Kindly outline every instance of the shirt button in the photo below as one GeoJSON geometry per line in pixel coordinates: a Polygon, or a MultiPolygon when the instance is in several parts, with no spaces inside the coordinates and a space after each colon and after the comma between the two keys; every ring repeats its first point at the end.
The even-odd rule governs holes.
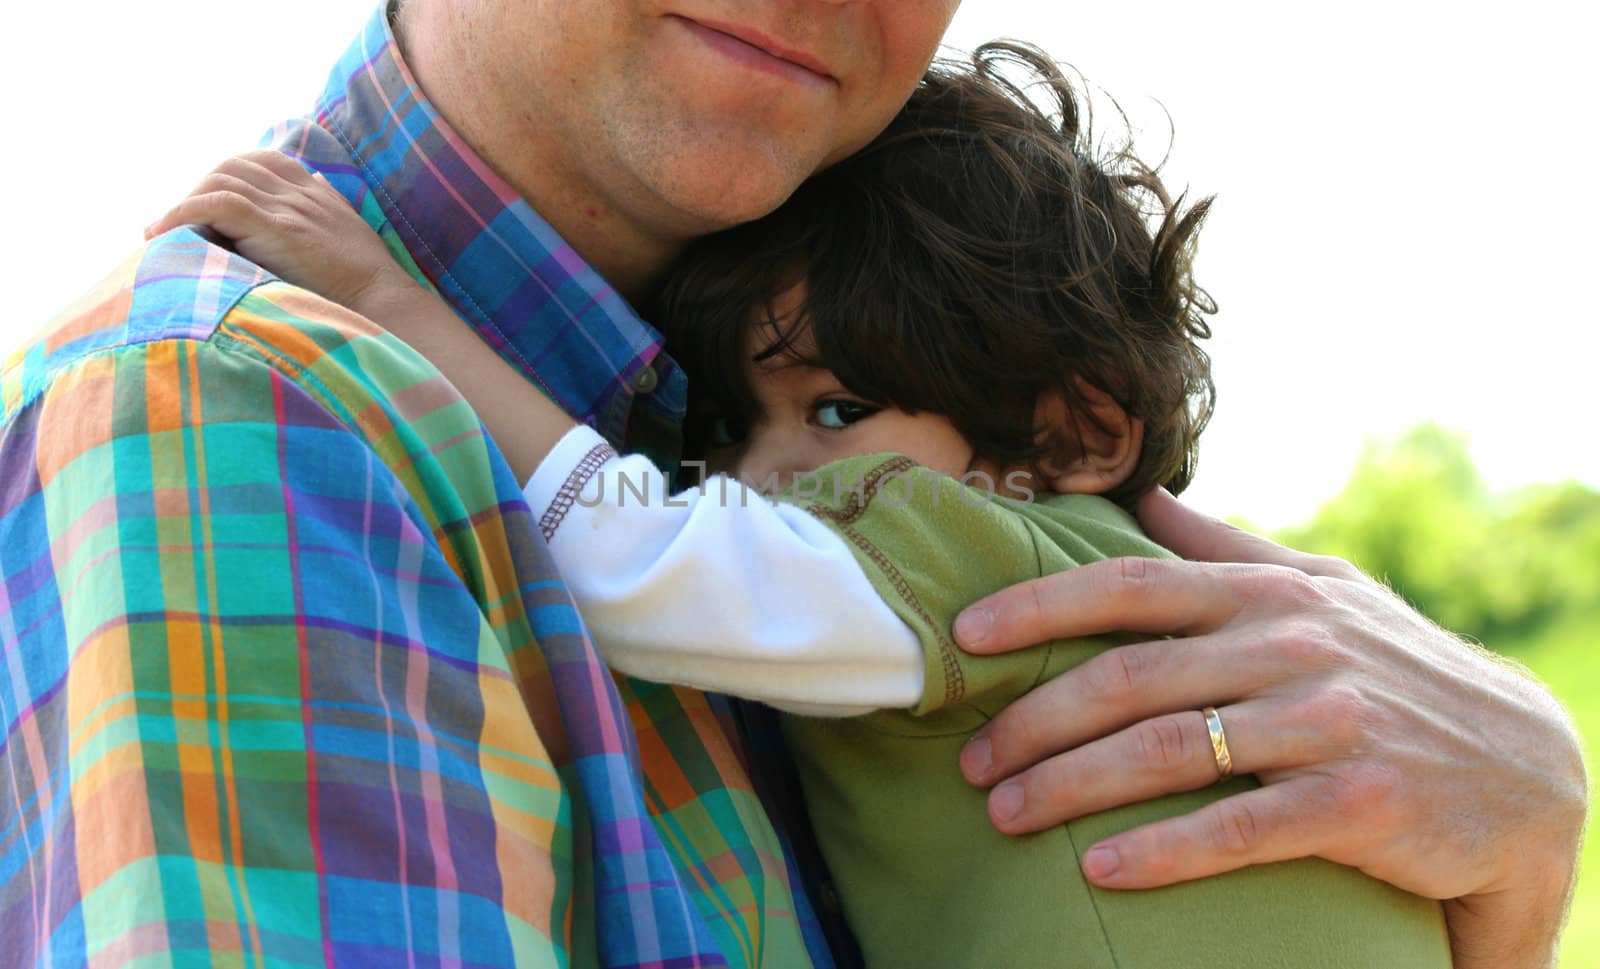
{"type": "Polygon", "coordinates": [[[634,376],[633,386],[636,393],[649,395],[659,386],[659,376],[654,367],[646,365],[634,376]]]}

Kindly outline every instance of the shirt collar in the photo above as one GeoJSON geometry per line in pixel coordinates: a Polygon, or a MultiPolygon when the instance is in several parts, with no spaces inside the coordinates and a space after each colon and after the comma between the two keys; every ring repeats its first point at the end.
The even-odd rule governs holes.
{"type": "MultiPolygon", "coordinates": [[[[335,183],[364,182],[357,206],[376,205],[428,280],[481,337],[566,409],[618,445],[627,444],[631,416],[636,426],[671,427],[682,420],[686,396],[684,375],[662,351],[662,338],[575,250],[459,137],[427,100],[403,60],[391,28],[389,3],[381,4],[334,69],[315,111],[315,124],[336,138],[349,167],[335,183]],[[637,396],[648,414],[632,415],[637,396]]],[[[302,150],[302,158],[313,167],[338,166],[302,150]]]]}

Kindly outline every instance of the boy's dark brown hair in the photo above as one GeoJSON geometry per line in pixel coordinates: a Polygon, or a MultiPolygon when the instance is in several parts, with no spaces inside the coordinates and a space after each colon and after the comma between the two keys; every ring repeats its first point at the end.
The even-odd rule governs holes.
{"type": "Polygon", "coordinates": [[[675,267],[657,310],[668,347],[685,367],[700,405],[730,418],[749,417],[755,405],[744,372],[749,327],[767,322],[772,336],[761,356],[798,355],[794,341],[809,328],[816,347],[804,362],[831,369],[850,391],[878,404],[946,415],[982,456],[1001,462],[1037,461],[1065,444],[1035,425],[1035,405],[1044,393],[1060,392],[1080,419],[1092,419],[1079,380],[1106,393],[1146,426],[1142,452],[1135,473],[1106,496],[1127,504],[1156,483],[1180,492],[1194,475],[1197,440],[1215,405],[1209,359],[1195,342],[1210,335],[1204,316],[1216,308],[1191,277],[1193,244],[1211,199],[1186,207],[1127,146],[1097,147],[1072,85],[1049,56],[1029,45],[1001,41],[981,47],[968,62],[937,62],[892,125],[862,152],[809,180],[774,214],[695,242],[675,267]],[[785,319],[774,318],[772,298],[800,279],[808,285],[805,306],[785,319]]]}

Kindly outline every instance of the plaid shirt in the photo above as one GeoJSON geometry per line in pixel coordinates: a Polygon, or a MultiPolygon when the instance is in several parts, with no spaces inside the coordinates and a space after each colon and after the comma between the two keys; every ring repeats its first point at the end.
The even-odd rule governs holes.
{"type": "MultiPolygon", "coordinates": [[[[598,659],[506,464],[466,403],[424,359],[359,317],[284,283],[187,229],[152,242],[0,369],[0,967],[239,966],[792,966],[828,963],[784,844],[753,793],[721,702],[691,691],[614,680],[598,659]]],[[[660,353],[659,336],[466,147],[420,96],[379,10],[340,63],[313,117],[276,129],[272,140],[327,176],[387,240],[398,260],[436,287],[487,342],[570,410],[615,440],[670,454],[683,403],[683,376],[660,353]]]]}

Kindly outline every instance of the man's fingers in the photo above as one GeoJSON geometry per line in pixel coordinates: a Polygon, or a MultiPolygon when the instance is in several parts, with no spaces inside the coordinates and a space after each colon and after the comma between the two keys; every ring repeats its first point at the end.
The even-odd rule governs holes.
{"type": "Polygon", "coordinates": [[[1142,826],[1093,845],[1083,856],[1083,873],[1094,884],[1111,889],[1140,889],[1158,887],[1215,875],[1247,866],[1319,854],[1329,856],[1333,823],[1341,824],[1340,834],[1349,837],[1349,825],[1337,816],[1331,781],[1317,775],[1305,775],[1225,798],[1186,815],[1142,826]]]}
{"type": "Polygon", "coordinates": [[[957,619],[953,632],[959,644],[969,652],[987,654],[1023,648],[1053,639],[1102,634],[1117,631],[1183,635],[1210,631],[1231,620],[1244,603],[1216,570],[1174,560],[1127,557],[1097,562],[1008,587],[969,606],[957,619]]]}
{"type": "Polygon", "coordinates": [[[1269,642],[1251,642],[1254,632],[1245,629],[1228,643],[1213,637],[1130,644],[1109,650],[1041,684],[1003,709],[970,740],[961,758],[963,772],[973,784],[989,784],[1021,771],[1046,758],[1111,735],[1118,730],[1155,717],[1226,704],[1235,698],[1266,689],[1282,674],[1283,661],[1273,656],[1269,642]]]}
{"type": "MultiPolygon", "coordinates": [[[[1019,834],[1042,830],[1084,815],[1169,794],[1199,789],[1218,781],[1219,775],[1203,714],[1197,710],[1152,718],[1039,763],[1007,779],[989,793],[990,820],[1004,833],[1019,834]]],[[[1235,753],[1235,769],[1243,772],[1252,769],[1252,756],[1274,762],[1281,759],[1281,752],[1257,747],[1235,753]]],[[[1254,721],[1260,710],[1237,706],[1224,709],[1233,730],[1254,721]]],[[[1261,736],[1262,742],[1275,745],[1280,738],[1270,733],[1261,736]]]]}
{"type": "Polygon", "coordinates": [[[1357,568],[1340,559],[1299,552],[1189,508],[1164,489],[1158,487],[1145,494],[1138,503],[1137,512],[1140,523],[1152,539],[1187,560],[1199,562],[1271,564],[1299,570],[1309,575],[1348,579],[1363,577],[1357,568]]]}
{"type": "MultiPolygon", "coordinates": [[[[996,828],[1010,835],[1041,830],[1085,815],[1165,795],[1199,789],[1219,780],[1219,769],[1204,716],[1198,709],[1154,717],[1040,762],[1002,781],[989,795],[989,814],[996,828]]],[[[1220,709],[1234,772],[1241,774],[1303,766],[1329,756],[1322,736],[1291,708],[1277,701],[1245,701],[1220,709]]]]}
{"type": "Polygon", "coordinates": [[[1236,622],[1247,607],[1267,606],[1266,613],[1308,612],[1329,604],[1344,587],[1328,579],[1350,579],[1377,588],[1352,566],[1338,559],[1295,552],[1202,516],[1199,520],[1237,534],[1237,549],[1257,548],[1256,560],[1208,562],[1128,557],[1100,561],[1011,586],[970,605],[957,618],[952,631],[959,646],[975,654],[991,654],[1030,647],[1052,639],[1106,634],[1119,631],[1186,636],[1206,634],[1236,622]],[[1259,561],[1269,555],[1300,566],[1259,561]]]}

